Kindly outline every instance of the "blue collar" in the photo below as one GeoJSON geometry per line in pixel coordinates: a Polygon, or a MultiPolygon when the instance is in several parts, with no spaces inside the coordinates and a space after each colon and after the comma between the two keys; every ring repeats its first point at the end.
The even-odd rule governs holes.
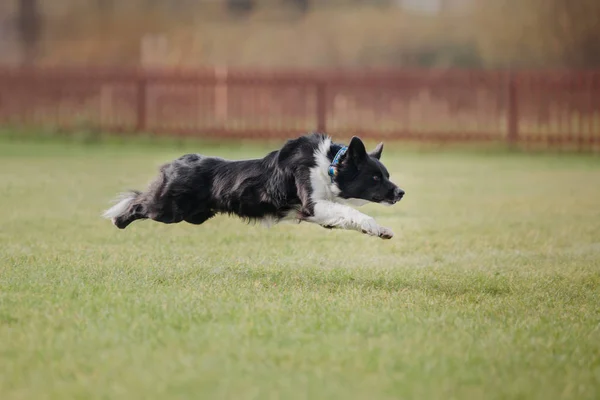
{"type": "Polygon", "coordinates": [[[332,184],[334,181],[334,177],[337,176],[338,172],[337,166],[339,162],[341,157],[345,154],[348,148],[347,146],[342,146],[335,156],[328,169],[328,175],[330,176],[332,184]]]}

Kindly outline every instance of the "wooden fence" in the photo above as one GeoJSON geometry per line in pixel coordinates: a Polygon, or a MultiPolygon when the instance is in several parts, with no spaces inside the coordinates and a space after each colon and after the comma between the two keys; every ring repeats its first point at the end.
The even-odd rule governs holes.
{"type": "Polygon", "coordinates": [[[438,70],[362,71],[255,71],[208,69],[190,71],[71,68],[29,70],[14,68],[0,68],[0,124],[16,126],[41,126],[65,129],[99,129],[104,131],[139,132],[230,138],[286,138],[318,129],[339,136],[359,135],[363,137],[431,141],[502,141],[514,144],[542,143],[552,146],[572,146],[582,149],[597,147],[600,143],[600,71],[513,72],[438,70]]]}

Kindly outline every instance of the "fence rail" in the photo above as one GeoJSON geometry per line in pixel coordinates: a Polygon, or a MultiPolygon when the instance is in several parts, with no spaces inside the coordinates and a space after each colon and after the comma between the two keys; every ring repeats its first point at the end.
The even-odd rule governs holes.
{"type": "Polygon", "coordinates": [[[108,131],[131,132],[140,131],[206,137],[282,138],[317,129],[336,135],[431,141],[504,141],[512,144],[543,143],[553,146],[573,146],[589,148],[600,145],[600,71],[519,72],[420,70],[385,71],[254,71],[215,69],[199,69],[194,71],[72,68],[32,69],[0,68],[0,123],[10,125],[51,126],[63,129],[92,128],[108,131]]]}

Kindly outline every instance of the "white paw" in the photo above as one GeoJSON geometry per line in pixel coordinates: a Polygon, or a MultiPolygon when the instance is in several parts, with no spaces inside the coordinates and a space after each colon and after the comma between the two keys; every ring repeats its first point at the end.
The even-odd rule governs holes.
{"type": "Polygon", "coordinates": [[[394,233],[388,228],[383,227],[378,225],[374,219],[371,218],[364,221],[361,225],[361,231],[366,234],[379,237],[383,239],[390,239],[393,237],[394,233]]]}
{"type": "Polygon", "coordinates": [[[374,219],[370,218],[365,220],[361,223],[361,232],[372,236],[379,236],[379,226],[374,219]]]}
{"type": "Polygon", "coordinates": [[[383,239],[391,239],[394,235],[393,231],[391,229],[384,227],[380,227],[379,232],[379,237],[383,239]]]}

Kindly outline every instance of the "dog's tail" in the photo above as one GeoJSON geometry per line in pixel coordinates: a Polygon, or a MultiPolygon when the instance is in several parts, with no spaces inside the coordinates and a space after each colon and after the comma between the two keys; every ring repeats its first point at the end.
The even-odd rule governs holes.
{"type": "Polygon", "coordinates": [[[110,219],[115,226],[120,229],[126,228],[129,224],[138,219],[142,219],[147,218],[145,214],[140,200],[141,192],[137,191],[131,191],[129,192],[123,193],[115,200],[115,204],[104,212],[102,216],[107,219],[110,219]]]}

